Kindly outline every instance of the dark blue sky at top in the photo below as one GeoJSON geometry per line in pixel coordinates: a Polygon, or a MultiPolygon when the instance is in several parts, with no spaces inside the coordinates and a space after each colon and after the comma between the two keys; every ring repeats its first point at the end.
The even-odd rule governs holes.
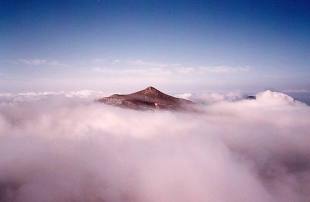
{"type": "MultiPolygon", "coordinates": [[[[75,64],[95,58],[105,58],[125,60],[137,59],[167,63],[180,63],[193,66],[197,65],[204,66],[221,65],[230,66],[250,66],[254,73],[262,75],[269,72],[275,78],[271,81],[265,80],[269,85],[256,84],[262,88],[273,86],[287,88],[291,86],[298,88],[307,88],[309,84],[307,78],[310,74],[309,60],[310,42],[310,1],[200,1],[122,0],[108,0],[34,1],[0,0],[0,72],[13,80],[16,75],[24,74],[30,69],[22,64],[7,62],[22,59],[41,58],[47,60],[54,60],[75,64]]],[[[248,81],[240,76],[238,80],[238,86],[246,85],[248,81]]],[[[81,67],[77,65],[62,71],[69,72],[81,67]]],[[[47,71],[42,71],[42,76],[52,67],[45,67],[47,71]]],[[[35,75],[29,73],[29,79],[35,75]]]]}

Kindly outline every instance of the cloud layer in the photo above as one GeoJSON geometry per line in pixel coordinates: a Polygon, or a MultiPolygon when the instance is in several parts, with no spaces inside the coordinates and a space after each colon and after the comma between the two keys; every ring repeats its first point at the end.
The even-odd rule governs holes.
{"type": "Polygon", "coordinates": [[[28,202],[55,201],[59,202],[70,201],[133,201],[137,202],[206,201],[220,202],[225,201],[252,202],[295,201],[308,201],[310,191],[310,153],[309,144],[310,110],[308,106],[284,94],[268,91],[257,93],[257,100],[230,100],[222,99],[218,102],[209,102],[207,106],[202,106],[204,113],[198,114],[148,111],[144,112],[115,108],[96,103],[65,97],[54,99],[55,95],[49,95],[43,99],[29,99],[34,96],[23,97],[20,102],[2,101],[0,107],[0,201],[28,202]]]}

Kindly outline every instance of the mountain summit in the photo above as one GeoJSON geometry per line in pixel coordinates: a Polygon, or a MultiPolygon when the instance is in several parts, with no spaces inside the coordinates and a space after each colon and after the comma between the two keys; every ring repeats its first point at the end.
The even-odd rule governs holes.
{"type": "Polygon", "coordinates": [[[156,109],[179,110],[187,110],[190,105],[194,104],[192,101],[171,96],[164,93],[151,86],[140,91],[130,94],[123,95],[117,94],[112,95],[108,97],[104,97],[98,100],[100,102],[111,105],[134,109],[156,109]]]}

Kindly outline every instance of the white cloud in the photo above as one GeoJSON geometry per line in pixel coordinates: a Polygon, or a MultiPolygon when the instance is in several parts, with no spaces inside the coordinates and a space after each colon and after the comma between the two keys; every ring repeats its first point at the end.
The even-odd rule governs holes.
{"type": "Polygon", "coordinates": [[[182,75],[191,74],[221,74],[246,72],[250,71],[250,66],[230,66],[226,65],[216,66],[191,66],[178,63],[164,63],[151,61],[147,61],[139,59],[133,60],[124,60],[116,59],[112,60],[104,59],[96,59],[91,62],[98,66],[92,68],[94,71],[106,73],[108,68],[113,69],[114,72],[121,71],[140,71],[140,69],[144,69],[145,72],[156,69],[159,73],[161,70],[164,74],[166,71],[170,71],[176,74],[182,75]],[[115,66],[119,68],[111,68],[115,66]]]}
{"type": "Polygon", "coordinates": [[[181,66],[181,64],[174,63],[176,64],[168,63],[164,63],[148,61],[143,60],[139,59],[135,60],[131,60],[126,62],[130,65],[137,66],[159,68],[168,68],[181,66]]]}
{"type": "Polygon", "coordinates": [[[112,64],[117,64],[121,62],[119,59],[114,59],[112,62],[112,64]]]}
{"type": "Polygon", "coordinates": [[[206,80],[210,76],[215,75],[232,74],[245,73],[251,70],[249,67],[240,67],[218,66],[211,66],[209,67],[205,66],[189,67],[183,66],[179,64],[170,64],[152,63],[148,63],[140,61],[135,61],[135,63],[129,63],[128,62],[129,66],[123,63],[118,67],[114,67],[113,64],[109,64],[98,66],[93,67],[92,71],[116,77],[126,77],[126,79],[132,78],[136,80],[150,78],[156,78],[160,79],[171,80],[170,81],[183,79],[184,81],[189,79],[194,80],[199,80],[203,79],[206,80]]]}
{"type": "Polygon", "coordinates": [[[12,93],[0,93],[0,103],[19,103],[39,101],[48,100],[52,99],[55,100],[60,100],[67,99],[81,101],[85,100],[88,101],[97,99],[104,96],[107,96],[105,92],[101,91],[87,90],[80,90],[76,91],[52,91],[34,92],[12,93]]]}
{"type": "Polygon", "coordinates": [[[178,65],[167,65],[161,64],[157,66],[153,64],[148,66],[139,65],[127,66],[122,62],[119,66],[115,66],[111,64],[92,66],[94,67],[90,70],[94,72],[96,77],[104,77],[106,82],[113,78],[113,82],[117,81],[116,80],[126,84],[125,85],[136,83],[139,83],[139,86],[150,85],[154,85],[156,86],[176,84],[179,85],[185,84],[189,86],[194,84],[197,85],[203,84],[204,85],[211,84],[222,85],[228,80],[221,80],[219,77],[230,75],[234,78],[246,73],[250,71],[243,68],[227,68],[224,70],[222,66],[220,70],[218,67],[189,67],[178,65]],[[213,79],[218,78],[216,81],[213,79]]]}
{"type": "Polygon", "coordinates": [[[269,105],[277,105],[275,106],[284,105],[292,105],[300,102],[297,101],[293,98],[283,93],[270,91],[271,90],[268,90],[257,94],[256,97],[256,98],[259,102],[264,104],[264,105],[268,104],[269,105]]]}
{"type": "Polygon", "coordinates": [[[52,60],[42,59],[34,58],[36,59],[20,59],[14,62],[14,63],[19,64],[23,64],[33,66],[40,66],[44,65],[51,66],[67,66],[67,64],[62,63],[56,60],[52,60]]]}
{"type": "Polygon", "coordinates": [[[283,92],[290,93],[310,93],[310,90],[306,89],[286,89],[284,90],[283,91],[283,92]]]}
{"type": "Polygon", "coordinates": [[[217,103],[220,102],[226,102],[237,101],[245,98],[245,96],[239,92],[218,93],[216,92],[206,92],[204,93],[188,93],[178,94],[175,96],[182,98],[189,99],[198,103],[211,104],[217,103]]]}
{"type": "Polygon", "coordinates": [[[23,64],[32,65],[36,65],[34,66],[38,65],[42,65],[47,63],[47,60],[43,59],[19,59],[18,62],[23,64]]]}
{"type": "MultiPolygon", "coordinates": [[[[241,100],[233,102],[220,101],[203,107],[205,113],[199,114],[165,112],[143,112],[110,107],[99,103],[79,101],[64,96],[61,100],[52,98],[56,95],[50,93],[50,98],[39,101],[28,101],[20,103],[8,102],[0,102],[0,167],[1,201],[31,202],[52,201],[112,201],[116,202],[127,201],[143,202],[172,201],[184,202],[193,201],[201,202],[206,201],[219,202],[228,201],[249,202],[275,202],[308,201],[310,192],[309,143],[310,110],[309,106],[296,102],[286,95],[275,92],[267,91],[257,94],[257,100],[241,100]]],[[[29,99],[37,94],[32,93],[20,95],[29,99]]],[[[87,97],[90,92],[81,92],[87,97]]]]}
{"type": "Polygon", "coordinates": [[[212,67],[213,66],[209,67],[202,67],[202,69],[205,69],[210,72],[214,73],[218,73],[222,74],[231,73],[242,72],[246,72],[250,71],[250,68],[247,66],[243,67],[223,66],[216,66],[212,67]]]}

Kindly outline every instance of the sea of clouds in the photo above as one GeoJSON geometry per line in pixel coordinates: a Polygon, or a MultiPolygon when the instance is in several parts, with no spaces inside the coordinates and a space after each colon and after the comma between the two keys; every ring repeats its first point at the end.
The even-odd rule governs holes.
{"type": "Polygon", "coordinates": [[[192,113],[161,111],[136,111],[109,106],[92,101],[101,96],[102,92],[82,91],[70,93],[59,92],[8,94],[0,94],[0,202],[153,202],[301,202],[310,201],[310,107],[282,93],[267,91],[258,93],[255,100],[248,100],[239,95],[207,94],[200,96],[189,94],[182,95],[202,103],[200,113],[192,113]]]}

